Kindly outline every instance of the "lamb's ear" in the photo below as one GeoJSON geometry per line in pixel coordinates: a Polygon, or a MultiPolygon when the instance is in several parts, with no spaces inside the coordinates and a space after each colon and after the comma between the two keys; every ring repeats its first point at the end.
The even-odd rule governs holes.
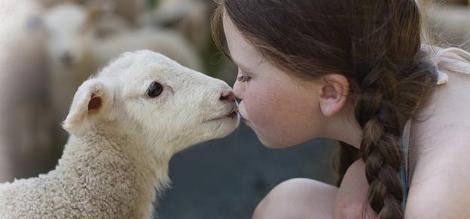
{"type": "Polygon", "coordinates": [[[107,109],[111,107],[113,98],[112,90],[100,81],[96,79],[91,79],[86,81],[80,86],[75,94],[69,113],[65,120],[63,124],[63,128],[71,134],[77,134],[81,132],[81,130],[86,130],[92,123],[100,114],[106,113],[107,109]]]}

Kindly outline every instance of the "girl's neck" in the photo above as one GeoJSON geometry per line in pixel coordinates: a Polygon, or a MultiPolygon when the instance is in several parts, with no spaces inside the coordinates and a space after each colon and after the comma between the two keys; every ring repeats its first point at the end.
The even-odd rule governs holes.
{"type": "Polygon", "coordinates": [[[362,129],[355,118],[354,111],[352,104],[347,104],[344,108],[339,114],[334,117],[331,117],[327,123],[328,124],[325,130],[325,135],[324,137],[332,139],[343,142],[355,147],[359,150],[361,145],[362,137],[362,129]]]}

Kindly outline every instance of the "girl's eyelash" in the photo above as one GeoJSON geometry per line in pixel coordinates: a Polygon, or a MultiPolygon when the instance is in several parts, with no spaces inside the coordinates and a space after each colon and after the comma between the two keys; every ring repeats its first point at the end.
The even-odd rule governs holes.
{"type": "Polygon", "coordinates": [[[251,77],[246,75],[242,75],[238,77],[237,80],[241,82],[246,82],[250,80],[251,78],[251,77]]]}
{"type": "Polygon", "coordinates": [[[241,75],[237,77],[237,81],[242,82],[246,82],[250,80],[251,78],[251,76],[250,76],[240,69],[239,70],[239,75],[241,75]]]}

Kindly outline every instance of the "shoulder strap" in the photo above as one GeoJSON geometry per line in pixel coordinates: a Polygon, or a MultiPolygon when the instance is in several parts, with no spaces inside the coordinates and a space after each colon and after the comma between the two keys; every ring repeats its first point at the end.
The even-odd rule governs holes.
{"type": "Polygon", "coordinates": [[[400,140],[400,144],[402,156],[402,164],[400,168],[400,176],[401,182],[403,189],[403,197],[402,208],[405,209],[408,194],[409,188],[409,144],[410,140],[411,124],[411,120],[408,120],[404,127],[403,134],[400,140]]]}

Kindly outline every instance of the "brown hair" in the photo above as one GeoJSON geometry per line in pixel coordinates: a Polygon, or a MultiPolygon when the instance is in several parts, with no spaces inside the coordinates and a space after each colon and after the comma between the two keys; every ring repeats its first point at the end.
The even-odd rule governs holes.
{"type": "Polygon", "coordinates": [[[358,154],[344,143],[341,152],[339,169],[340,182],[347,168],[356,158],[362,158],[366,165],[366,176],[369,184],[368,197],[369,203],[373,210],[377,212],[379,218],[403,218],[403,210],[400,205],[403,198],[403,192],[398,173],[402,161],[399,142],[406,121],[412,117],[419,107],[430,95],[436,80],[435,75],[431,73],[432,65],[426,61],[425,54],[421,49],[420,32],[421,28],[420,13],[414,0],[292,0],[287,1],[273,0],[222,0],[214,15],[213,24],[213,32],[216,43],[221,47],[224,40],[220,30],[221,15],[225,13],[249,42],[253,45],[272,63],[290,72],[295,72],[315,76],[319,76],[330,73],[340,73],[347,77],[354,91],[351,96],[355,105],[355,117],[363,132],[363,137],[358,154]]]}

